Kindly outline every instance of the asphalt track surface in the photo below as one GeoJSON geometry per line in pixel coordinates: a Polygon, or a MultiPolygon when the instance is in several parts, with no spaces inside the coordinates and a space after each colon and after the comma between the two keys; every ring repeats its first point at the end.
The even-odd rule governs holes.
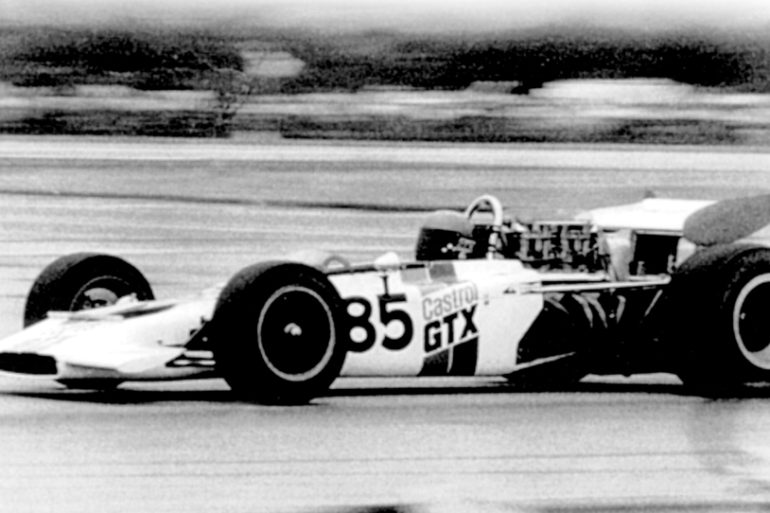
{"type": "MultiPolygon", "coordinates": [[[[761,389],[747,397],[717,401],[688,396],[672,375],[636,378],[590,378],[572,391],[523,394],[495,380],[345,380],[307,407],[261,407],[235,401],[221,381],[132,384],[111,392],[71,391],[50,382],[0,378],[0,512],[55,512],[450,511],[762,511],[770,500],[770,393],[761,389]]],[[[186,295],[226,279],[243,265],[307,248],[336,251],[353,260],[367,260],[391,248],[407,258],[425,209],[462,206],[479,193],[494,193],[518,216],[569,216],[585,208],[635,201],[649,190],[665,197],[720,198],[770,192],[770,152],[728,149],[486,145],[409,145],[232,141],[130,140],[50,138],[0,138],[0,336],[19,329],[25,294],[39,269],[59,255],[76,251],[104,251],[125,256],[144,271],[161,297],[186,295]]]]}

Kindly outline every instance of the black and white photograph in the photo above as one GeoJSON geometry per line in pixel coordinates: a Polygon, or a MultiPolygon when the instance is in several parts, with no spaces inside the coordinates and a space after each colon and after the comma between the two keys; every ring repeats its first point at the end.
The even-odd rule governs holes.
{"type": "Polygon", "coordinates": [[[752,513],[770,510],[770,4],[765,0],[192,0],[0,0],[0,513],[752,513]]]}

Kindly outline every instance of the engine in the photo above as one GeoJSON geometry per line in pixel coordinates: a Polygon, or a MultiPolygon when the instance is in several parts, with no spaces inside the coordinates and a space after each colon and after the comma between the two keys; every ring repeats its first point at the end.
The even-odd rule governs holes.
{"type": "MultiPolygon", "coordinates": [[[[616,279],[623,280],[638,276],[669,274],[694,250],[685,244],[679,233],[644,230],[619,230],[604,232],[589,221],[577,220],[524,222],[505,219],[500,215],[494,224],[486,220],[473,222],[465,215],[457,211],[441,210],[429,215],[422,226],[417,243],[416,258],[423,261],[495,257],[517,259],[528,267],[542,271],[575,272],[609,272],[616,279]]],[[[488,211],[480,210],[482,216],[488,211]]]]}
{"type": "Polygon", "coordinates": [[[506,222],[500,231],[490,224],[473,224],[462,214],[452,211],[438,211],[429,215],[421,228],[417,243],[416,256],[417,260],[444,260],[474,258],[484,258],[490,250],[505,258],[517,259],[529,267],[542,270],[577,271],[591,272],[606,269],[607,256],[600,249],[598,232],[587,222],[553,222],[543,221],[526,224],[506,222]],[[490,240],[496,241],[490,249],[490,240]]]}
{"type": "Polygon", "coordinates": [[[592,272],[606,269],[607,262],[606,253],[601,250],[599,236],[596,230],[591,224],[583,222],[562,222],[541,221],[522,225],[517,223],[515,227],[504,227],[502,235],[502,253],[507,258],[516,258],[529,267],[543,270],[580,271],[592,272]]]}

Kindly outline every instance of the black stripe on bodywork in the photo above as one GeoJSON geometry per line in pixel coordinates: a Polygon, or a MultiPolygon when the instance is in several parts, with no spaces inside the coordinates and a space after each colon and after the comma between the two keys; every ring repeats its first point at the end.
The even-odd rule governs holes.
{"type": "Polygon", "coordinates": [[[468,340],[436,352],[427,357],[418,376],[434,377],[445,376],[474,376],[478,359],[478,337],[474,337],[468,340]]]}

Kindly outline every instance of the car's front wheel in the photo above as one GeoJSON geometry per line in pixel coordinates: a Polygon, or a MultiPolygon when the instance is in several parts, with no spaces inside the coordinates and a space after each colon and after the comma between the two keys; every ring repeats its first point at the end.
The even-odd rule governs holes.
{"type": "Polygon", "coordinates": [[[327,389],[338,375],[344,361],[347,346],[341,324],[341,301],[335,289],[323,273],[314,268],[298,263],[278,262],[257,264],[246,268],[235,275],[221,292],[214,314],[213,325],[214,350],[217,367],[234,392],[246,400],[268,404],[292,404],[305,403],[327,389]]]}

